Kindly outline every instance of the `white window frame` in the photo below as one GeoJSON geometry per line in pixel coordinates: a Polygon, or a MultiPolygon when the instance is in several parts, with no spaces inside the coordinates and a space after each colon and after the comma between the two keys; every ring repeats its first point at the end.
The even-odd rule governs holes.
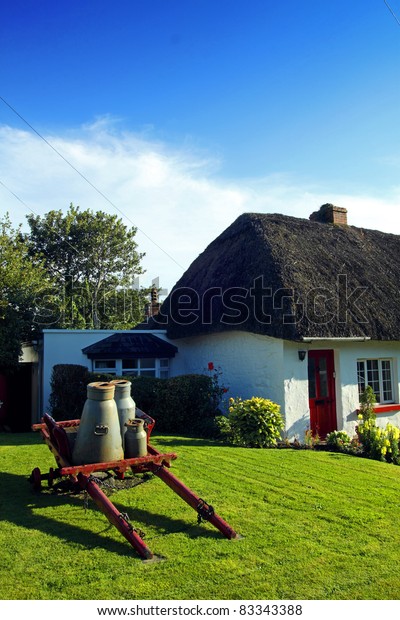
{"type": "Polygon", "coordinates": [[[101,359],[97,359],[93,360],[92,365],[93,372],[97,373],[101,373],[113,375],[117,375],[117,360],[111,358],[106,360],[101,359]],[[105,363],[107,362],[115,362],[115,366],[107,366],[99,368],[95,367],[97,363],[105,363]]]}
{"type": "Polygon", "coordinates": [[[146,372],[154,370],[154,377],[159,378],[169,378],[170,363],[169,358],[150,358],[155,360],[155,367],[146,367],[146,358],[132,358],[138,360],[138,368],[129,369],[123,368],[122,359],[114,358],[116,359],[110,358],[107,360],[93,359],[92,364],[93,372],[109,374],[120,376],[141,376],[142,371],[146,372]],[[115,367],[101,368],[96,368],[96,362],[105,362],[107,361],[111,361],[115,362],[115,367]]]}
{"type": "Polygon", "coordinates": [[[395,403],[396,394],[395,393],[394,370],[394,362],[392,358],[364,358],[362,359],[357,359],[357,379],[359,395],[361,394],[360,378],[358,375],[358,365],[363,363],[364,367],[365,386],[368,386],[367,366],[367,362],[378,362],[378,369],[379,393],[375,393],[377,397],[377,405],[379,405],[395,403]],[[392,397],[390,400],[384,398],[382,362],[389,362],[390,370],[390,384],[392,397]]]}

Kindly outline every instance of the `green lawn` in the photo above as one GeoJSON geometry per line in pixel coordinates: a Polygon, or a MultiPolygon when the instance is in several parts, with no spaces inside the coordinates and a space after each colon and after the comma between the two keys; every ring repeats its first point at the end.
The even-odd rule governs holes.
{"type": "Polygon", "coordinates": [[[60,495],[33,492],[27,479],[32,469],[38,465],[43,473],[55,464],[52,455],[37,434],[1,434],[0,439],[0,599],[148,599],[398,599],[400,590],[399,540],[400,534],[400,467],[344,455],[303,450],[253,450],[221,446],[216,443],[185,438],[156,437],[153,443],[164,451],[176,451],[179,456],[172,469],[186,484],[212,505],[222,517],[244,537],[239,541],[229,541],[207,523],[198,527],[195,512],[156,477],[133,489],[114,492],[112,500],[119,510],[128,513],[133,523],[147,534],[145,540],[154,553],[164,557],[164,561],[147,564],[141,561],[127,542],[90,501],[86,513],[82,496],[60,495]]]}

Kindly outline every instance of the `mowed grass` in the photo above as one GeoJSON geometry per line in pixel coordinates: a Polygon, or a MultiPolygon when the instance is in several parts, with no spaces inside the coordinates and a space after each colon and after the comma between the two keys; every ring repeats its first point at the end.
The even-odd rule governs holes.
{"type": "Polygon", "coordinates": [[[145,564],[120,534],[90,500],[86,512],[82,496],[52,494],[47,490],[39,494],[34,492],[27,480],[31,470],[38,465],[43,473],[55,465],[52,455],[37,434],[2,434],[0,438],[0,595],[2,599],[176,600],[193,599],[399,599],[400,589],[399,539],[400,531],[400,467],[344,455],[303,450],[255,450],[235,448],[190,438],[155,437],[153,443],[163,451],[177,451],[178,457],[171,470],[211,505],[244,538],[230,542],[208,523],[197,524],[196,513],[156,477],[132,489],[116,491],[110,498],[121,512],[127,512],[135,526],[145,531],[147,544],[163,561],[145,564]]]}

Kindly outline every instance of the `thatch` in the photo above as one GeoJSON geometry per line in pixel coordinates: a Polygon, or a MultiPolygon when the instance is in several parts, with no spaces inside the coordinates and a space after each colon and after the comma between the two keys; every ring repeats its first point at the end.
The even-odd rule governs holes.
{"type": "Polygon", "coordinates": [[[378,340],[399,340],[400,308],[400,236],[353,227],[322,223],[280,215],[247,214],[241,216],[207,247],[205,251],[196,259],[175,286],[163,304],[160,317],[154,327],[165,327],[169,337],[176,338],[229,330],[242,330],[292,340],[300,340],[304,337],[356,337],[363,336],[378,340]],[[256,281],[261,285],[262,279],[265,290],[262,309],[260,297],[254,308],[255,297],[250,294],[256,281]],[[190,303],[183,305],[185,293],[191,298],[190,303]],[[229,307],[223,306],[222,293],[229,307]],[[233,297],[234,292],[241,297],[233,297]]]}

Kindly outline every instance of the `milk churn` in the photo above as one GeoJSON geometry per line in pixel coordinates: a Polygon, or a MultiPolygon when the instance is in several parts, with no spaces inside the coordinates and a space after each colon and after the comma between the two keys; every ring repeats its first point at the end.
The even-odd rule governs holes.
{"type": "Polygon", "coordinates": [[[125,445],[125,436],[127,429],[125,425],[128,421],[135,418],[135,412],[136,408],[135,403],[131,396],[131,382],[128,380],[114,380],[110,382],[115,386],[115,393],[114,398],[117,405],[120,427],[123,448],[125,445]]]}
{"type": "Polygon", "coordinates": [[[127,422],[126,425],[127,431],[125,435],[125,458],[130,458],[146,456],[147,454],[147,434],[144,428],[144,421],[136,418],[127,422]]]}
{"type": "Polygon", "coordinates": [[[121,436],[117,406],[114,397],[115,388],[113,384],[102,382],[94,382],[87,385],[87,399],[84,406],[72,455],[73,465],[120,460],[124,458],[121,436]]]}

